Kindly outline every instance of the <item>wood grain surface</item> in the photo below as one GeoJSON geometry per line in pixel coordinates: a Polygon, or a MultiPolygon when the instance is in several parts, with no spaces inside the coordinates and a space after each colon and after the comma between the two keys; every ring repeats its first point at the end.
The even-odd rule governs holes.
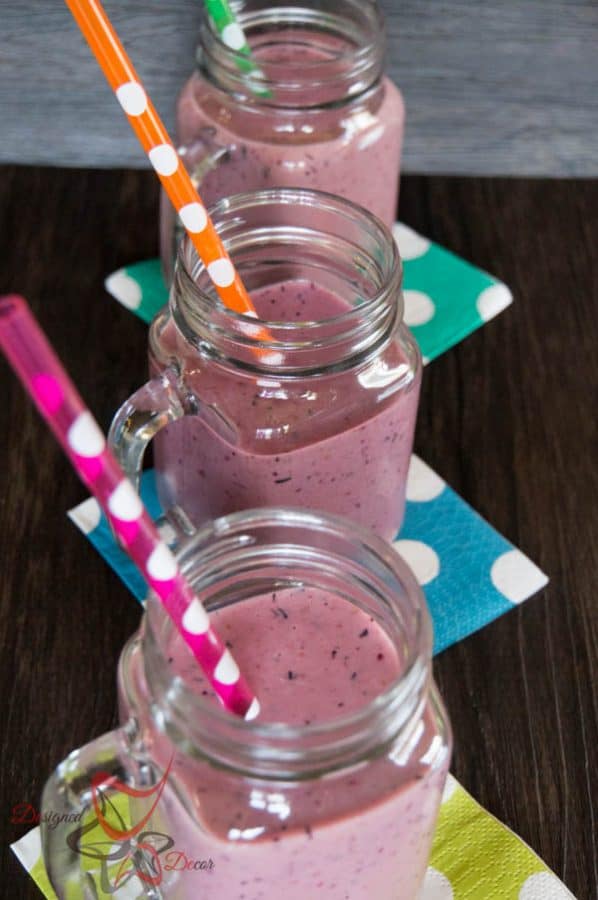
{"type": "MultiPolygon", "coordinates": [[[[410,177],[402,182],[402,220],[503,279],[515,292],[512,308],[426,368],[416,449],[472,506],[551,575],[550,585],[541,594],[437,658],[436,673],[456,731],[453,772],[484,806],[515,830],[567,884],[580,900],[597,897],[598,699],[598,446],[597,423],[598,182],[410,177]]],[[[62,454],[5,364],[0,360],[0,643],[1,752],[0,761],[0,897],[38,900],[39,894],[7,847],[27,830],[10,823],[10,809],[21,801],[37,805],[45,778],[69,751],[116,725],[115,668],[120,648],[139,623],[140,611],[133,598],[64,514],[86,495],[62,454]]],[[[155,253],[158,241],[148,223],[156,218],[157,191],[150,173],[7,168],[0,169],[0,289],[24,292],[102,425],[145,375],[146,327],[106,296],[103,277],[118,266],[155,253]]]]}
{"type": "MultiPolygon", "coordinates": [[[[553,175],[598,175],[598,5],[595,0],[381,0],[388,24],[388,72],[404,92],[408,111],[404,171],[422,173],[553,175]]],[[[147,163],[64,4],[45,0],[1,1],[0,6],[0,161],[62,165],[146,167],[147,163]]],[[[105,0],[105,4],[161,114],[172,127],[175,97],[192,70],[200,0],[105,0]]]]}

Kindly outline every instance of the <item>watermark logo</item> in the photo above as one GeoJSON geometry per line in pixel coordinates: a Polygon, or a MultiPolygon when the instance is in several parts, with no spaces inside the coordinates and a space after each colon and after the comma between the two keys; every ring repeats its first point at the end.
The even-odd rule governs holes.
{"type": "Polygon", "coordinates": [[[96,886],[106,895],[113,894],[135,878],[146,885],[156,887],[162,884],[165,872],[208,871],[214,868],[213,859],[192,859],[176,845],[170,835],[152,829],[150,823],[163,793],[172,763],[172,759],[160,781],[148,789],[133,788],[108,773],[96,773],[91,782],[91,808],[82,813],[62,813],[45,811],[41,814],[29,803],[16,804],[11,811],[11,822],[15,824],[36,825],[43,823],[49,828],[77,826],[66,834],[66,843],[71,851],[81,857],[81,868],[94,894],[96,886]],[[131,817],[139,810],[144,811],[132,822],[131,817]]]}
{"type": "Polygon", "coordinates": [[[161,884],[164,875],[160,857],[174,846],[174,841],[169,835],[150,830],[147,826],[162,795],[171,766],[172,760],[159,782],[148,789],[135,789],[119,780],[115,776],[100,772],[95,774],[91,783],[92,816],[67,836],[67,844],[71,850],[84,858],[94,860],[100,871],[100,888],[107,894],[113,893],[135,877],[144,883],[153,886],[161,884]],[[127,821],[131,806],[126,800],[135,801],[147,811],[134,825],[127,821]]]}
{"type": "Polygon", "coordinates": [[[79,823],[83,816],[83,812],[79,813],[59,813],[51,811],[40,813],[32,804],[23,802],[14,805],[11,811],[10,823],[17,825],[29,825],[33,826],[40,825],[43,821],[49,828],[53,829],[62,824],[79,823]]]}

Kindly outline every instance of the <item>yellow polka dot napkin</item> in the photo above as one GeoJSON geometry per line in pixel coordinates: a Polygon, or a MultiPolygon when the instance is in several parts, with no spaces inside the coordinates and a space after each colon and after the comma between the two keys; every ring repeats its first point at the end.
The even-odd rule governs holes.
{"type": "MultiPolygon", "coordinates": [[[[474,801],[453,777],[449,776],[442,803],[430,862],[420,897],[412,900],[575,900],[572,894],[525,843],[474,801]]],[[[56,896],[49,882],[42,860],[39,828],[35,828],[11,846],[12,850],[46,897],[56,900],[56,896]]],[[[110,896],[118,900],[129,900],[144,896],[138,881],[138,891],[132,889],[134,879],[110,896]]],[[[109,896],[98,890],[99,900],[109,896]]]]}

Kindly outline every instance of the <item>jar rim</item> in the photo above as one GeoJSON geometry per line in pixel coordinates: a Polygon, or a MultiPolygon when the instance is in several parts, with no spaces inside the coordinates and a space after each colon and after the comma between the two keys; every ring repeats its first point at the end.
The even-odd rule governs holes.
{"type": "MultiPolygon", "coordinates": [[[[424,596],[411,570],[387,542],[363,528],[338,517],[289,508],[269,508],[232,513],[204,526],[182,545],[177,555],[182,569],[210,609],[210,600],[218,596],[217,586],[234,571],[245,578],[279,551],[301,566],[301,549],[310,550],[309,563],[321,578],[317,557],[318,551],[325,564],[345,562],[344,579],[339,578],[348,590],[349,574],[360,582],[360,586],[401,658],[401,671],[395,680],[366,705],[351,713],[337,716],[320,724],[292,725],[276,722],[243,721],[187,687],[179,676],[172,677],[165,648],[175,629],[156,598],[149,594],[143,636],[145,676],[165,730],[174,735],[180,749],[217,759],[219,765],[250,771],[267,771],[270,776],[289,778],[291,773],[333,769],[353,763],[402,734],[406,740],[421,716],[431,682],[432,626],[424,596]],[[336,550],[327,555],[321,546],[327,539],[336,550]]],[[[252,596],[248,581],[243,582],[247,597],[252,596]]]]}
{"type": "Polygon", "coordinates": [[[360,3],[355,0],[339,0],[333,11],[324,9],[314,0],[302,0],[301,4],[263,0],[246,0],[236,11],[236,17],[249,45],[257,52],[259,64],[247,67],[247,56],[227,44],[208,13],[204,9],[199,35],[198,64],[215,84],[247,102],[275,106],[316,107],[358,96],[371,87],[382,76],[385,51],[385,32],[383,15],[377,3],[360,3]],[[297,36],[302,28],[310,33],[309,52],[315,55],[317,48],[313,37],[319,34],[321,46],[318,58],[303,58],[295,60],[288,53],[284,60],[271,61],[259,58],[261,41],[265,39],[269,50],[278,43],[301,46],[297,36]],[[338,42],[336,49],[326,46],[326,40],[338,42]]]}
{"type": "Polygon", "coordinates": [[[250,368],[277,374],[304,372],[310,368],[306,360],[312,359],[311,368],[321,368],[319,349],[336,364],[351,362],[379,347],[403,316],[402,266],[396,243],[391,233],[379,219],[353,202],[325,192],[296,188],[276,188],[238,194],[221,200],[210,209],[209,213],[226,248],[243,279],[243,255],[279,251],[286,262],[290,251],[297,265],[303,260],[321,270],[331,272],[344,265],[344,277],[350,277],[363,288],[359,301],[342,312],[328,318],[315,321],[273,321],[260,319],[259,335],[255,334],[255,320],[223,306],[188,235],[184,236],[179,246],[170,296],[170,309],[177,326],[190,344],[199,344],[205,351],[207,343],[250,368]],[[287,214],[293,209],[294,224],[286,224],[280,217],[287,214]],[[269,210],[273,224],[264,225],[269,210]]]}

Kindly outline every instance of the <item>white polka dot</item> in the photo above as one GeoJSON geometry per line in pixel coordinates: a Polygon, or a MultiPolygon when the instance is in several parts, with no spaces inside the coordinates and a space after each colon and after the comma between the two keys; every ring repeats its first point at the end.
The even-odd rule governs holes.
{"type": "Polygon", "coordinates": [[[427,584],[437,577],[440,571],[440,561],[436,552],[428,545],[422,542],[414,540],[399,539],[394,542],[394,547],[412,570],[419,584],[423,586],[427,584]]]}
{"type": "Polygon", "coordinates": [[[206,633],[210,628],[208,615],[202,604],[195,598],[185,612],[182,619],[183,626],[187,632],[197,635],[206,633]]]}
{"type": "MultiPolygon", "coordinates": [[[[15,854],[26,871],[30,872],[42,856],[41,837],[41,833],[39,827],[26,832],[16,843],[11,844],[11,849],[15,854]]],[[[122,853],[122,845],[120,845],[122,853]]]]}
{"type": "Polygon", "coordinates": [[[143,510],[143,506],[139,496],[128,479],[123,479],[109,497],[108,502],[108,507],[111,514],[122,521],[129,522],[135,521],[141,517],[143,510]]]}
{"type": "Polygon", "coordinates": [[[101,519],[101,508],[95,498],[89,498],[67,513],[72,522],[87,536],[96,529],[100,523],[101,519]]]}
{"type": "Polygon", "coordinates": [[[135,311],[141,304],[142,300],[142,293],[140,285],[132,277],[128,275],[124,269],[119,269],[105,279],[105,289],[119,302],[124,306],[135,311]]]}
{"type": "Polygon", "coordinates": [[[207,214],[205,208],[199,202],[192,202],[182,207],[179,211],[179,216],[184,227],[190,232],[194,234],[201,233],[206,227],[208,220],[207,214]]]}
{"type": "Polygon", "coordinates": [[[459,786],[459,784],[455,778],[449,773],[446,780],[441,801],[442,804],[448,802],[456,791],[459,786]]]}
{"type": "Polygon", "coordinates": [[[259,714],[261,708],[258,700],[255,697],[245,715],[245,720],[249,721],[256,718],[259,714]]]}
{"type": "Polygon", "coordinates": [[[220,287],[228,287],[233,283],[235,276],[235,272],[232,263],[227,259],[223,258],[211,262],[208,266],[208,272],[213,282],[220,287]]]}
{"type": "Polygon", "coordinates": [[[396,222],[392,228],[392,232],[398,247],[400,255],[403,261],[411,260],[424,255],[429,250],[431,243],[428,239],[420,235],[414,230],[400,222],[396,222]]]}
{"type": "Polygon", "coordinates": [[[161,541],[153,551],[147,560],[146,567],[147,572],[151,579],[159,581],[167,581],[173,579],[177,573],[177,565],[174,556],[167,546],[161,541]]]}
{"type": "Polygon", "coordinates": [[[78,455],[87,458],[91,458],[99,456],[105,448],[105,438],[90,412],[82,412],[75,420],[68,430],[67,438],[70,448],[78,455]]]}
{"type": "Polygon", "coordinates": [[[436,499],[444,490],[447,484],[434,471],[417,456],[413,453],[409,466],[407,482],[406,495],[408,500],[414,502],[426,502],[436,499]]]}
{"type": "Polygon", "coordinates": [[[446,876],[433,867],[428,867],[419,900],[453,900],[454,895],[451,884],[446,876]]]}
{"type": "Polygon", "coordinates": [[[227,649],[222,656],[214,672],[214,678],[222,684],[229,685],[234,684],[240,678],[240,673],[236,663],[227,649]]]}
{"type": "Polygon", "coordinates": [[[487,322],[493,318],[512,303],[512,295],[507,286],[502,283],[496,283],[488,287],[481,292],[477,298],[476,305],[479,314],[483,321],[487,322]]]}
{"type": "Polygon", "coordinates": [[[130,116],[139,116],[145,112],[147,108],[147,97],[143,88],[138,82],[129,82],[120,86],[116,91],[116,95],[119,102],[124,111],[130,116]]]}
{"type": "Polygon", "coordinates": [[[547,584],[548,580],[547,576],[518,549],[513,549],[504,553],[496,559],[492,566],[490,574],[491,580],[497,590],[513,603],[520,603],[547,584]]]}
{"type": "Polygon", "coordinates": [[[519,900],[574,900],[573,896],[554,874],[549,872],[538,872],[528,877],[524,883],[519,893],[519,900]]]}
{"type": "Polygon", "coordinates": [[[179,162],[175,149],[171,145],[163,144],[155,147],[150,150],[148,155],[151,163],[158,174],[165,176],[170,176],[176,172],[179,162]]]}
{"type": "Polygon", "coordinates": [[[422,363],[424,367],[430,363],[430,358],[425,356],[422,356],[422,363]]]}
{"type": "Polygon", "coordinates": [[[221,32],[221,37],[224,44],[234,50],[240,50],[245,46],[246,42],[245,36],[240,26],[236,23],[228,23],[221,32]]]}
{"type": "Polygon", "coordinates": [[[404,298],[404,321],[409,326],[419,326],[427,323],[434,317],[435,311],[435,307],[431,298],[426,294],[422,292],[413,290],[406,290],[403,292],[404,298]]]}

